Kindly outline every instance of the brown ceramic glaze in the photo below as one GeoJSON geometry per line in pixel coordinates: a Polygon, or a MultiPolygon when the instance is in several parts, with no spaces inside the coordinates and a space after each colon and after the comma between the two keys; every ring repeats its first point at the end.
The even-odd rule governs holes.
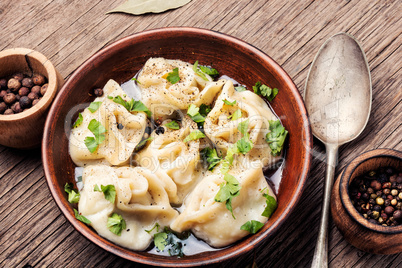
{"type": "Polygon", "coordinates": [[[9,115],[4,115],[0,114],[0,144],[10,147],[25,149],[36,147],[40,145],[42,139],[43,129],[47,112],[57,92],[61,87],[63,83],[62,77],[47,58],[39,52],[24,48],[15,48],[6,50],[0,52],[0,77],[7,77],[15,73],[23,73],[30,76],[33,74],[40,74],[44,76],[48,79],[48,88],[46,93],[36,105],[21,113],[9,115]]]}
{"type": "Polygon", "coordinates": [[[112,44],[95,54],[78,69],[74,73],[64,86],[52,106],[46,122],[44,140],[42,150],[45,173],[49,187],[57,204],[74,227],[95,244],[117,255],[130,260],[151,265],[184,267],[216,263],[239,255],[249,251],[280,228],[295,206],[300,197],[307,178],[311,159],[309,152],[312,145],[312,139],[305,107],[298,90],[286,72],[268,56],[254,47],[238,39],[219,33],[207,30],[181,27],[183,28],[168,28],[152,30],[132,35],[112,44]],[[266,225],[258,233],[222,250],[194,255],[182,258],[157,256],[144,252],[137,252],[126,249],[110,242],[97,235],[91,228],[75,219],[72,207],[67,201],[67,197],[63,189],[65,182],[74,182],[74,165],[68,154],[68,129],[73,121],[64,122],[70,111],[76,105],[92,101],[91,90],[97,87],[102,87],[111,78],[120,83],[127,81],[139,71],[149,57],[160,57],[184,60],[192,63],[199,59],[200,64],[211,65],[221,73],[231,77],[250,88],[258,81],[279,89],[279,93],[271,105],[281,119],[289,134],[285,166],[278,196],[279,206],[266,225]]]}
{"type": "Polygon", "coordinates": [[[356,210],[351,202],[348,189],[353,179],[367,172],[383,167],[389,166],[402,170],[402,152],[389,149],[378,149],[364,153],[351,161],[339,176],[333,188],[332,195],[331,211],[334,222],[347,241],[356,247],[367,252],[377,254],[392,254],[402,252],[402,225],[389,227],[379,225],[372,223],[367,220],[356,210]]]}

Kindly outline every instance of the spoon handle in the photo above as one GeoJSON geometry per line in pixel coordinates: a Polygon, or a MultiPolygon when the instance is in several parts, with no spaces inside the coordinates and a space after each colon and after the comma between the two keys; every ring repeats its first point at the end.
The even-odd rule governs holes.
{"type": "Polygon", "coordinates": [[[324,189],[324,195],[322,208],[321,215],[321,219],[319,232],[314,254],[312,265],[311,267],[316,268],[324,268],[328,267],[328,225],[330,202],[330,195],[334,180],[335,167],[337,160],[338,146],[329,144],[326,144],[326,157],[327,161],[326,174],[324,189]]]}

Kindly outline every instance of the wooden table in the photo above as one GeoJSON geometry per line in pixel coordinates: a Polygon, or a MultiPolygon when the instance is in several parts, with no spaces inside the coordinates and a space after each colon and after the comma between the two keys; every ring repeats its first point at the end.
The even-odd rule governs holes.
{"type": "MultiPolygon", "coordinates": [[[[106,11],[110,10],[123,1],[101,0],[92,1],[72,0],[0,0],[0,50],[15,47],[25,47],[40,51],[52,61],[65,79],[91,55],[108,44],[125,36],[148,29],[170,26],[191,26],[215,30],[237,37],[257,47],[269,55],[287,71],[302,93],[310,64],[319,48],[328,37],[342,31],[352,34],[360,41],[368,59],[372,77],[373,91],[373,105],[368,125],[358,139],[340,148],[337,175],[352,158],[365,151],[377,148],[392,148],[402,150],[401,134],[402,90],[401,52],[402,34],[402,2],[397,0],[348,0],[324,1],[298,0],[286,1],[280,0],[206,1],[194,0],[182,8],[159,14],[136,16],[121,14],[104,15],[106,11]]],[[[53,200],[46,183],[42,167],[40,150],[22,151],[0,146],[0,267],[20,267],[27,265],[38,267],[142,267],[111,254],[89,242],[73,228],[61,213],[53,200]]],[[[217,266],[222,267],[244,267],[255,260],[258,267],[309,267],[312,259],[319,223],[325,166],[323,159],[324,147],[318,140],[314,140],[314,153],[310,176],[301,200],[292,215],[279,232],[265,242],[253,253],[217,266]]],[[[402,267],[402,254],[384,256],[368,254],[349,245],[331,221],[330,226],[329,255],[330,267],[402,267]]]]}

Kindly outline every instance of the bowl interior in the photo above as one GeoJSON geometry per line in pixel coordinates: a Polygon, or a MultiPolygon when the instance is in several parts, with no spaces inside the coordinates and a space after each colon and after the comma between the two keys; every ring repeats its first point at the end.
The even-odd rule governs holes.
{"type": "Polygon", "coordinates": [[[312,140],[306,112],[302,99],[296,87],[285,71],[270,58],[257,49],[235,38],[211,31],[191,28],[167,28],[148,31],[127,37],[101,50],[84,63],[68,80],[55,100],[47,119],[42,151],[45,172],[49,187],[55,200],[62,211],[75,228],[96,244],[115,254],[133,261],[162,266],[186,266],[213,263],[224,260],[248,251],[268,235],[273,233],[290,213],[300,196],[305,183],[310,165],[310,151],[312,140]],[[78,112],[72,108],[80,104],[91,102],[94,98],[90,92],[96,87],[102,87],[111,78],[121,83],[133,77],[150,57],[161,57],[186,61],[193,63],[197,60],[203,65],[210,65],[220,72],[233,78],[250,89],[258,81],[279,89],[279,93],[271,105],[289,132],[286,160],[278,196],[278,208],[260,232],[222,250],[194,255],[180,259],[151,255],[145,252],[134,252],[118,246],[100,237],[89,227],[76,220],[63,188],[66,182],[74,182],[74,165],[68,154],[68,141],[69,129],[75,118],[70,115],[78,112]]]}
{"type": "Polygon", "coordinates": [[[356,178],[368,172],[384,167],[392,167],[398,170],[402,170],[402,152],[389,149],[377,149],[363,154],[351,162],[346,168],[341,178],[340,185],[340,194],[342,202],[346,210],[353,219],[363,226],[377,232],[392,234],[402,232],[402,225],[396,226],[383,226],[372,223],[367,220],[356,210],[351,201],[349,193],[349,186],[353,181],[356,178]]]}

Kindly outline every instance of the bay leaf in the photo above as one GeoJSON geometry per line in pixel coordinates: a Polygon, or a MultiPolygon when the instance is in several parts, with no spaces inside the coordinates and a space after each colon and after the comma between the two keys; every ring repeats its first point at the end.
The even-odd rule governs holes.
{"type": "Polygon", "coordinates": [[[114,9],[105,14],[120,12],[136,15],[139,15],[147,13],[160,13],[170,9],[175,9],[185,5],[192,0],[128,0],[122,4],[114,9]]]}

